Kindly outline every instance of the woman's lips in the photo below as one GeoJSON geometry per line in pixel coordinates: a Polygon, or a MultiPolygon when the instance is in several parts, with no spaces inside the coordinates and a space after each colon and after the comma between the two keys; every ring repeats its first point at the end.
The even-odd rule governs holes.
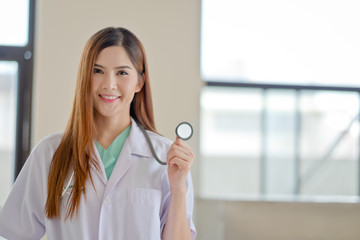
{"type": "Polygon", "coordinates": [[[107,103],[111,103],[119,99],[120,97],[121,96],[113,95],[103,95],[99,94],[99,96],[102,101],[107,103]]]}

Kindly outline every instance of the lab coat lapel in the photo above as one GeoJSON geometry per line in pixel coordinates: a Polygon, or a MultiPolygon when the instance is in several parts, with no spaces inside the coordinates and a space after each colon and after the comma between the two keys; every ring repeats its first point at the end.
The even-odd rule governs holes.
{"type": "Polygon", "coordinates": [[[92,164],[91,163],[91,167],[98,177],[100,178],[104,185],[106,185],[108,180],[107,179],[107,178],[104,166],[102,162],[101,158],[96,146],[95,142],[93,142],[94,154],[95,158],[98,163],[99,168],[100,166],[100,171],[92,164]]]}
{"type": "Polygon", "coordinates": [[[132,165],[131,147],[129,143],[129,139],[128,138],[125,142],[118,158],[106,187],[105,191],[104,196],[105,197],[109,194],[114,187],[123,177],[130,168],[132,165]]]}

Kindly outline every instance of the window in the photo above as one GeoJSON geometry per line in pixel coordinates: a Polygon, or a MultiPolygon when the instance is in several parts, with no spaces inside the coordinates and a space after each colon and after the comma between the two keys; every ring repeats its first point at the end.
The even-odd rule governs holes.
{"type": "Polygon", "coordinates": [[[202,21],[201,66],[203,78],[208,81],[237,81],[261,83],[269,83],[339,85],[352,85],[359,86],[360,73],[357,69],[360,64],[360,34],[358,30],[360,19],[360,2],[351,0],[308,0],[304,1],[298,0],[291,1],[283,0],[239,0],[202,0],[202,21]]]}
{"type": "Polygon", "coordinates": [[[6,1],[0,0],[0,8],[2,13],[0,16],[0,46],[0,165],[0,208],[3,205],[17,175],[20,171],[29,153],[30,147],[30,131],[31,97],[32,75],[33,62],[32,61],[33,44],[34,22],[34,0],[20,0],[6,1]]]}
{"type": "Polygon", "coordinates": [[[28,42],[29,34],[29,0],[13,0],[11,1],[1,0],[0,5],[2,10],[2,14],[0,16],[0,29],[2,34],[0,36],[0,45],[7,46],[26,46],[28,42]]]}
{"type": "Polygon", "coordinates": [[[359,146],[360,74],[358,70],[360,63],[360,34],[354,30],[360,28],[360,5],[355,1],[328,1],[322,0],[308,1],[224,0],[226,1],[202,0],[201,76],[207,83],[201,94],[201,128],[200,149],[202,162],[201,175],[201,195],[205,197],[249,197],[257,199],[260,197],[293,199],[293,197],[312,198],[324,197],[351,201],[360,194],[359,162],[359,146]]]}

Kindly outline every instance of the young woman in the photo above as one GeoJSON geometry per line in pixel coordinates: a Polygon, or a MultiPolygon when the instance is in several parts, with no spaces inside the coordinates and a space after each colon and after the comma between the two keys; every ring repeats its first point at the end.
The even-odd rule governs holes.
{"type": "Polygon", "coordinates": [[[86,44],[80,63],[73,108],[65,133],[52,135],[44,139],[34,148],[16,181],[12,191],[0,213],[0,235],[9,239],[39,239],[46,233],[48,239],[125,239],[129,240],[142,239],[195,239],[196,231],[192,221],[193,203],[193,188],[190,171],[194,158],[193,150],[183,141],[177,138],[174,143],[158,134],[155,129],[147,63],[143,46],[133,33],[123,28],[106,28],[93,35],[86,44]],[[140,126],[145,128],[160,159],[166,160],[167,166],[161,165],[155,161],[140,126]]]}

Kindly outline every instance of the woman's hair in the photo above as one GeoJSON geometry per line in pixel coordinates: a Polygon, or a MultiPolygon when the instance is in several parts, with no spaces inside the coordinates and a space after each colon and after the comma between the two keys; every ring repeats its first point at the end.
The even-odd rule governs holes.
{"type": "Polygon", "coordinates": [[[91,78],[93,71],[95,61],[101,51],[106,48],[112,46],[120,46],[124,48],[144,83],[142,89],[135,95],[130,107],[130,116],[146,129],[156,132],[154,121],[152,101],[147,62],[143,46],[136,36],[128,30],[123,28],[106,28],[96,33],[88,40],[83,51],[79,67],[74,101],[71,115],[59,146],[55,152],[50,166],[48,180],[48,194],[45,208],[45,212],[48,218],[60,218],[60,210],[63,187],[69,173],[74,170],[74,184],[67,204],[68,208],[66,216],[72,218],[74,213],[78,213],[80,203],[81,195],[86,193],[85,187],[88,176],[93,184],[93,180],[90,172],[90,168],[92,164],[99,170],[99,166],[95,157],[93,144],[95,131],[93,102],[91,94],[92,84],[91,78]]]}

